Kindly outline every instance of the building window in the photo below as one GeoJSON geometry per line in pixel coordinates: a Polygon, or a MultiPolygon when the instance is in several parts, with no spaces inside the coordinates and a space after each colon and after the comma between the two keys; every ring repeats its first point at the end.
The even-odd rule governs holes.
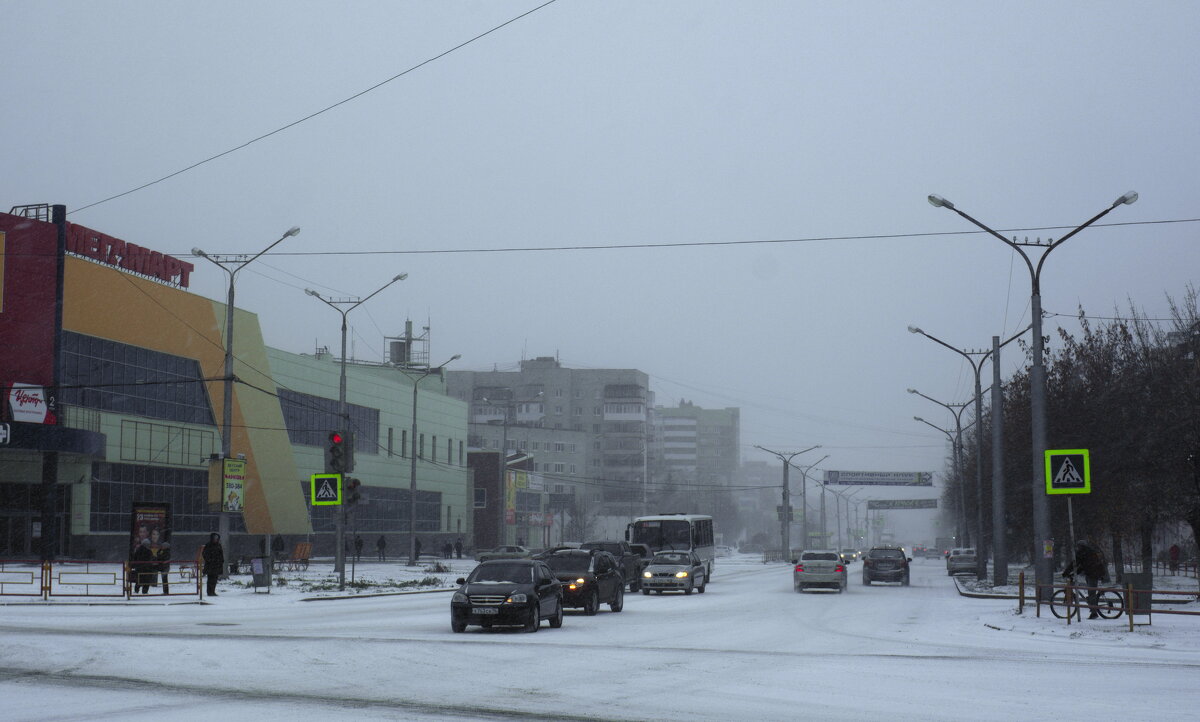
{"type": "Polygon", "coordinates": [[[464,462],[464,443],[461,441],[459,441],[458,446],[458,465],[462,466],[464,462]]]}
{"type": "Polygon", "coordinates": [[[62,337],[62,375],[59,399],[64,404],[184,423],[215,425],[213,414],[202,379],[199,363],[195,360],[63,330],[62,337]]]}
{"type": "Polygon", "coordinates": [[[410,452],[408,444],[408,430],[402,430],[401,449],[401,454],[402,458],[407,458],[410,452]]]}
{"type": "Polygon", "coordinates": [[[419,434],[419,446],[418,451],[417,458],[424,459],[425,438],[425,434],[419,434]]]}
{"type": "Polygon", "coordinates": [[[487,489],[485,488],[476,487],[474,490],[474,508],[487,508],[487,489]]]}
{"type": "Polygon", "coordinates": [[[431,461],[436,463],[437,459],[437,445],[438,441],[436,435],[432,436],[431,451],[431,461]]]}
{"type": "MultiPolygon", "coordinates": [[[[328,433],[345,425],[339,411],[339,401],[279,388],[277,392],[289,438],[292,444],[324,447],[328,433]]],[[[350,418],[350,428],[345,430],[353,434],[355,453],[379,454],[379,410],[353,404],[347,404],[347,412],[350,418]]]]}
{"type": "Polygon", "coordinates": [[[565,444],[562,442],[554,442],[554,451],[557,453],[563,453],[565,450],[565,444]]]}

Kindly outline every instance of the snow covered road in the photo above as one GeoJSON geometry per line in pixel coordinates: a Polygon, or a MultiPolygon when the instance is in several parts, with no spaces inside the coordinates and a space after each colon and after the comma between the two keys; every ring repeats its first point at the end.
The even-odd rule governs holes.
{"type": "Polygon", "coordinates": [[[914,561],[912,586],[861,586],[860,565],[852,565],[848,593],[794,593],[787,565],[763,565],[748,558],[721,562],[706,595],[627,595],[623,613],[568,611],[563,627],[526,635],[516,630],[449,631],[449,593],[429,593],[305,602],[297,595],[226,591],[210,605],[164,605],[142,600],[128,605],[0,605],[0,717],[7,720],[344,719],[538,718],[553,719],[906,719],[941,720],[1084,719],[1128,710],[1138,719],[1195,713],[1194,681],[1200,670],[1200,618],[1156,616],[1154,625],[1129,632],[1121,620],[1071,626],[1051,617],[1016,616],[1014,602],[960,598],[939,559],[914,561]]]}

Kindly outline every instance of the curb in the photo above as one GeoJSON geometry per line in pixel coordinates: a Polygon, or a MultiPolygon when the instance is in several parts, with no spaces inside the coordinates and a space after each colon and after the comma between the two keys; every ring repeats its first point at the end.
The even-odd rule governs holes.
{"type": "Polygon", "coordinates": [[[326,596],[301,598],[300,601],[307,602],[312,601],[339,600],[394,596],[420,594],[440,593],[457,591],[460,587],[456,586],[451,588],[443,588],[389,592],[370,593],[349,595],[341,594],[334,596],[326,596]]]}

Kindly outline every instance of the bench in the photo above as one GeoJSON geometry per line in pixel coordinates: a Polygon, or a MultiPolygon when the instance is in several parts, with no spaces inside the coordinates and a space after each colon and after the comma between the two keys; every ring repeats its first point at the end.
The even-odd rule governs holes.
{"type": "Polygon", "coordinates": [[[298,542],[294,547],[291,556],[287,558],[279,558],[275,559],[275,567],[276,571],[283,569],[289,571],[296,571],[307,570],[311,556],[312,542],[298,542]]]}

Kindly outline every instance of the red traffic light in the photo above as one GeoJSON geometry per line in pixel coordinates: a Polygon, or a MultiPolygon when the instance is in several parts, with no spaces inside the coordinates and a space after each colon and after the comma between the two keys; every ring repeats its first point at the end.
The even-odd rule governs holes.
{"type": "Polygon", "coordinates": [[[344,441],[344,437],[342,433],[335,431],[330,433],[329,437],[329,441],[334,444],[342,444],[344,441]]]}

